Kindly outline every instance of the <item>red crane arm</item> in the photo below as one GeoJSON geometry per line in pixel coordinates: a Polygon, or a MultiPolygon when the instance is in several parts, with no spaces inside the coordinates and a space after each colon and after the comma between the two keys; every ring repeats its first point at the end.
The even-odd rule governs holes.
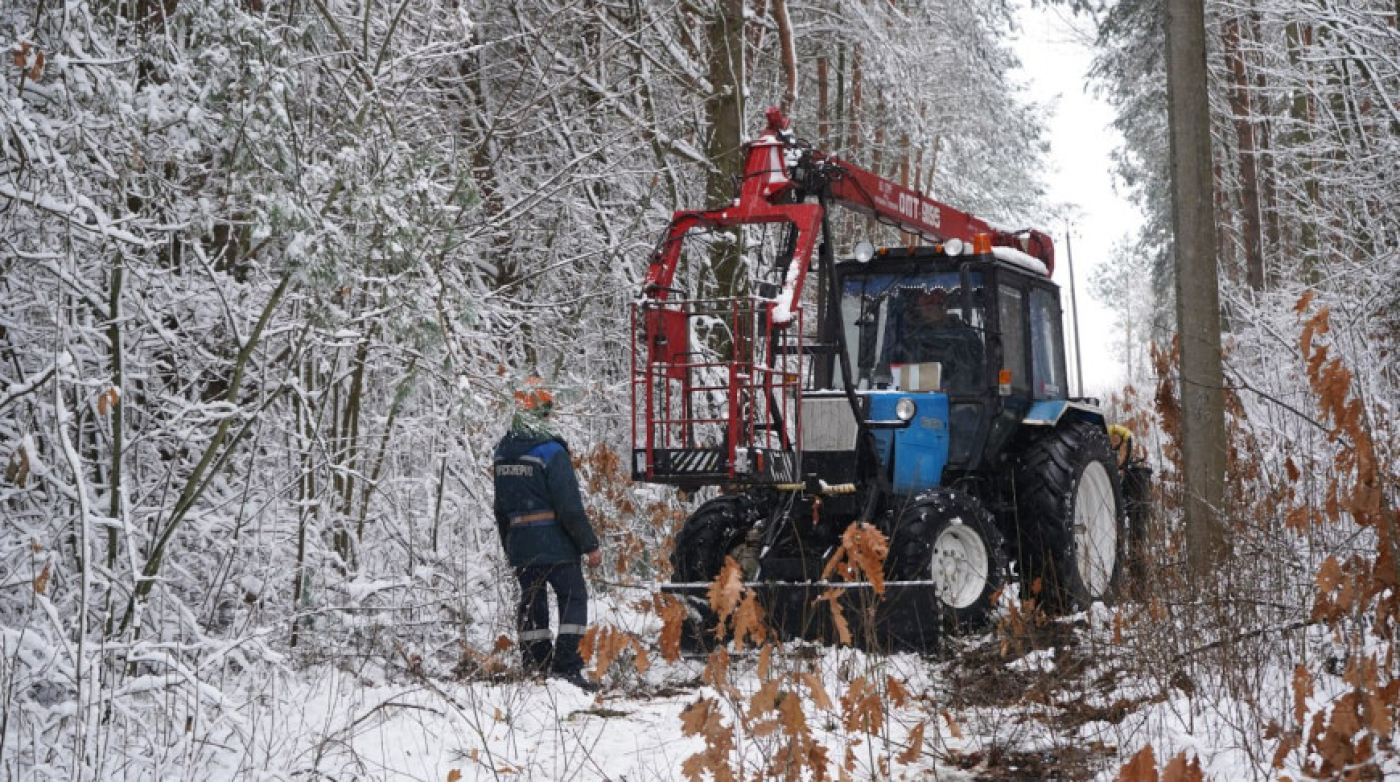
{"type": "Polygon", "coordinates": [[[679,211],[675,213],[666,235],[654,254],[643,287],[644,295],[663,301],[667,299],[679,261],[685,234],[694,227],[720,227],[787,222],[798,227],[798,241],[794,251],[792,267],[796,272],[785,285],[786,302],[799,301],[802,287],[821,223],[822,207],[816,203],[793,203],[786,195],[794,186],[783,153],[787,143],[773,126],[775,109],[769,109],[769,130],[747,145],[747,157],[739,195],[730,206],[703,211],[679,211]]]}
{"type": "Polygon", "coordinates": [[[1007,247],[1026,253],[1044,263],[1047,275],[1054,271],[1054,243],[1047,234],[1034,230],[1012,232],[996,229],[984,221],[850,163],[814,150],[807,153],[794,171],[796,182],[790,176],[783,152],[792,145],[788,119],[775,107],[767,112],[768,125],[764,133],[748,145],[744,176],[738,198],[728,207],[703,211],[680,211],[675,214],[665,239],[656,251],[644,284],[645,295],[664,300],[674,277],[685,233],[697,226],[727,227],[736,225],[787,222],[798,227],[798,242],[793,259],[795,273],[788,281],[784,295],[785,306],[799,300],[821,218],[821,205],[813,203],[793,203],[792,190],[806,196],[812,183],[821,179],[831,200],[848,209],[933,241],[960,239],[979,251],[988,251],[993,246],[1007,247]]]}
{"type": "Polygon", "coordinates": [[[829,194],[834,201],[853,211],[893,225],[903,231],[937,241],[956,238],[971,244],[978,233],[992,234],[993,229],[984,221],[838,158],[828,157],[819,152],[813,154],[814,161],[829,168],[839,169],[839,173],[831,179],[829,194]]]}
{"type": "Polygon", "coordinates": [[[988,235],[991,245],[1013,248],[1028,254],[1044,263],[1048,274],[1053,272],[1053,242],[1047,234],[1034,230],[1015,232],[1003,231],[968,213],[956,209],[838,158],[828,157],[823,153],[814,152],[811,157],[818,164],[840,173],[830,178],[829,193],[833,200],[848,209],[894,225],[904,232],[922,236],[933,241],[944,241],[955,238],[974,246],[979,235],[988,235]]]}

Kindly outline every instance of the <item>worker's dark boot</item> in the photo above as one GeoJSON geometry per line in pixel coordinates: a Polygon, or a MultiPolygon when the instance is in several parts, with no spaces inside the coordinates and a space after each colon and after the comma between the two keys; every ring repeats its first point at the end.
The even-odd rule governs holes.
{"type": "Polygon", "coordinates": [[[601,683],[592,680],[585,676],[582,671],[576,671],[571,673],[553,672],[551,676],[567,682],[587,693],[596,693],[602,689],[601,683]]]}

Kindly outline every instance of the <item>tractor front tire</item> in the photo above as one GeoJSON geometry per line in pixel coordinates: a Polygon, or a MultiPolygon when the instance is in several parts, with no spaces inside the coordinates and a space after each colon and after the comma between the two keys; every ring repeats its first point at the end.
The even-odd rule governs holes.
{"type": "Polygon", "coordinates": [[[891,532],[887,572],[892,581],[930,581],[940,610],[941,628],[944,632],[963,633],[984,629],[988,625],[993,607],[992,596],[1004,586],[1007,576],[1007,561],[1003,538],[989,511],[969,495],[953,490],[934,490],[915,497],[900,515],[891,532]]]}
{"type": "Polygon", "coordinates": [[[1122,577],[1128,533],[1120,476],[1106,430],[1087,421],[1074,421],[1056,428],[1030,444],[1022,455],[1016,470],[1017,546],[1023,596],[1034,596],[1052,613],[1068,613],[1085,609],[1095,601],[1111,602],[1122,577]]]}

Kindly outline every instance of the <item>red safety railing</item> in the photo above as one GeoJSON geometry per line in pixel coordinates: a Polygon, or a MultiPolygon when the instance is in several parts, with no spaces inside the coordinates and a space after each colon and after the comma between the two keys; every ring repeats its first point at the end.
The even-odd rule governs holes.
{"type": "Polygon", "coordinates": [[[749,296],[734,299],[643,301],[632,306],[633,475],[639,480],[693,486],[727,483],[775,484],[797,481],[797,460],[801,450],[799,412],[804,369],[801,310],[788,322],[776,327],[772,317],[773,301],[749,296]]]}

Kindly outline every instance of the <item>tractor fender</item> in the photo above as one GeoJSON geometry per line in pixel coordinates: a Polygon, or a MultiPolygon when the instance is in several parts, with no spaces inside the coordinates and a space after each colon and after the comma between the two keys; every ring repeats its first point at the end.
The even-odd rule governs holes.
{"type": "Polygon", "coordinates": [[[1086,420],[1101,427],[1106,426],[1106,417],[1103,409],[1096,405],[1081,401],[1065,400],[1041,400],[1033,403],[1022,421],[1024,425],[1053,428],[1073,420],[1086,420]]]}

